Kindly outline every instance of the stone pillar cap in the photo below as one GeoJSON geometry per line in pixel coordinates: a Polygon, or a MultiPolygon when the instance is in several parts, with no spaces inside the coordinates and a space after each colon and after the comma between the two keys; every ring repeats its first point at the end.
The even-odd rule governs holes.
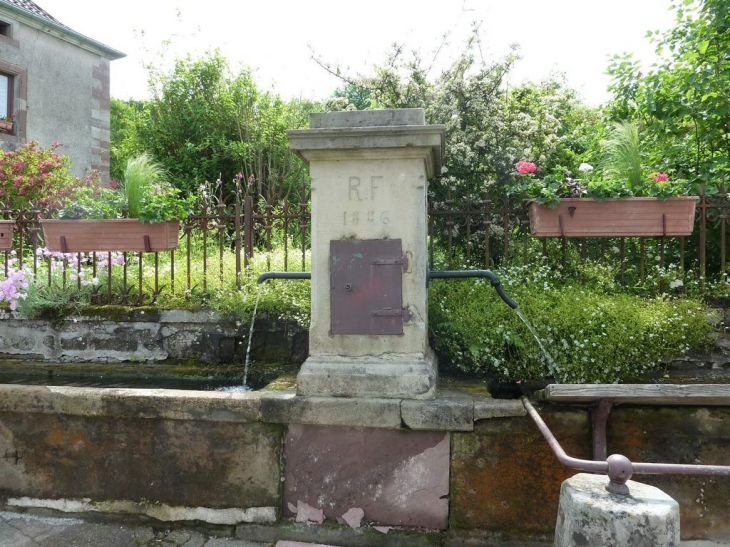
{"type": "Polygon", "coordinates": [[[421,108],[410,108],[408,109],[395,109],[352,111],[340,111],[309,114],[309,129],[317,129],[349,128],[368,127],[403,126],[425,125],[425,111],[421,108]]]}
{"type": "Polygon", "coordinates": [[[423,156],[426,161],[428,178],[440,174],[445,150],[445,125],[425,125],[425,117],[423,109],[400,109],[393,110],[351,111],[310,114],[310,129],[292,130],[287,132],[291,149],[306,162],[322,159],[335,159],[333,152],[339,156],[350,156],[354,158],[382,157],[386,149],[397,155],[399,150],[409,156],[423,156]]]}

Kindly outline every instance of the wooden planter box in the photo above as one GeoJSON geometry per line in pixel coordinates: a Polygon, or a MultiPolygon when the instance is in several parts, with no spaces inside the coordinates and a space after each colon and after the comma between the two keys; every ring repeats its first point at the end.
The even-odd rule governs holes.
{"type": "Polygon", "coordinates": [[[613,199],[599,202],[589,198],[562,198],[558,207],[550,208],[531,202],[529,207],[531,234],[540,237],[642,237],[687,236],[693,232],[696,205],[699,198],[695,196],[683,196],[664,200],[648,197],[613,199]]]}
{"type": "Polygon", "coordinates": [[[0,120],[0,131],[3,132],[8,133],[12,133],[13,131],[13,121],[10,121],[0,120]]]}
{"type": "Polygon", "coordinates": [[[13,239],[14,220],[0,220],[0,251],[12,250],[13,239]]]}
{"type": "Polygon", "coordinates": [[[180,221],[176,220],[156,224],[142,223],[135,219],[83,220],[63,220],[41,219],[46,247],[52,252],[93,252],[126,251],[130,252],[143,251],[166,251],[175,249],[178,244],[180,221]]]}

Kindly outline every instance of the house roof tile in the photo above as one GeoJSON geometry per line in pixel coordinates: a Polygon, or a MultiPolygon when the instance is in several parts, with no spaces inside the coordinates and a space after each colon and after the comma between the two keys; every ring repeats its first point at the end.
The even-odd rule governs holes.
{"type": "Polygon", "coordinates": [[[9,3],[26,10],[34,14],[42,17],[58,24],[62,24],[60,22],[39,6],[30,0],[7,0],[9,3]]]}
{"type": "Polygon", "coordinates": [[[118,59],[126,56],[124,53],[86,36],[74,30],[60,22],[31,0],[0,0],[0,8],[5,7],[19,14],[25,12],[29,21],[35,21],[36,28],[43,30],[95,53],[100,53],[110,60],[118,59]],[[37,26],[39,22],[41,26],[37,26]]]}

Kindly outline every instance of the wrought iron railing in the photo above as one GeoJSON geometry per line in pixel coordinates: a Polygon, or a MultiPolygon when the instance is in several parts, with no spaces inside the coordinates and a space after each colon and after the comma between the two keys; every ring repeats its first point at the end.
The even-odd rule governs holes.
{"type": "MultiPolygon", "coordinates": [[[[619,283],[639,283],[651,276],[652,268],[673,267],[681,278],[691,271],[703,291],[707,278],[724,280],[727,263],[727,239],[729,199],[723,184],[718,193],[702,193],[698,203],[694,235],[685,237],[634,238],[535,238],[530,236],[526,205],[518,200],[493,201],[488,195],[447,200],[430,204],[428,222],[430,263],[440,269],[486,268],[542,262],[546,256],[559,267],[568,268],[574,263],[592,259],[601,260],[615,268],[619,283]]],[[[237,285],[255,254],[278,250],[284,257],[283,270],[304,270],[310,242],[310,215],[308,195],[301,191],[294,199],[274,203],[262,197],[230,197],[205,205],[183,222],[179,248],[161,257],[162,253],[125,253],[113,267],[96,271],[109,280],[95,296],[98,301],[137,305],[154,302],[161,292],[179,287],[189,291],[197,284],[204,293],[213,281],[222,282],[224,264],[232,258],[235,263],[235,281],[237,285]],[[154,280],[149,287],[143,287],[143,271],[152,268],[154,280]],[[112,268],[121,280],[113,290],[111,281],[112,268]],[[194,279],[192,273],[198,267],[202,272],[202,281],[194,279]]],[[[40,264],[51,259],[37,251],[45,246],[39,219],[50,213],[39,210],[5,210],[1,217],[16,221],[12,252],[3,252],[5,278],[13,268],[25,267],[35,275],[42,270],[50,282],[53,270],[40,264]]],[[[55,266],[64,268],[65,281],[81,283],[72,269],[82,262],[93,268],[114,261],[112,255],[96,253],[100,256],[85,256],[55,266]]]]}

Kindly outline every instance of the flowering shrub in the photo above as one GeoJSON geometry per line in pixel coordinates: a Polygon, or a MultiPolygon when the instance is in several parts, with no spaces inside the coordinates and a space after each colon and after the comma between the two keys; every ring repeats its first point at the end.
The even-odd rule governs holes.
{"type": "Polygon", "coordinates": [[[11,257],[8,261],[9,271],[8,276],[0,282],[0,302],[7,302],[11,311],[16,311],[18,302],[26,296],[26,292],[29,286],[29,273],[26,268],[20,269],[16,269],[15,267],[19,260],[15,256],[17,251],[11,251],[11,257]]]}
{"type": "Polygon", "coordinates": [[[53,207],[58,205],[69,193],[75,185],[92,183],[97,177],[95,172],[82,181],[69,173],[69,161],[67,157],[59,155],[56,151],[62,144],[56,143],[49,149],[41,148],[36,141],[31,141],[18,150],[11,152],[0,150],[0,201],[9,209],[27,209],[31,203],[35,205],[53,207]]]}
{"type": "Polygon", "coordinates": [[[518,309],[534,327],[552,359],[551,363],[526,326],[515,313],[504,304],[485,281],[432,282],[429,291],[429,315],[434,347],[447,364],[458,371],[504,380],[538,380],[550,378],[569,383],[601,383],[645,379],[662,370],[664,360],[707,346],[710,328],[705,305],[693,298],[673,299],[663,296],[648,298],[611,292],[606,286],[573,282],[568,278],[561,278],[549,267],[521,266],[497,271],[505,288],[518,304],[518,309]]]}
{"type": "Polygon", "coordinates": [[[102,286],[100,279],[104,279],[110,266],[124,266],[125,260],[123,253],[111,253],[111,260],[106,253],[96,255],[85,253],[55,253],[39,247],[36,251],[37,258],[46,258],[46,267],[50,268],[52,278],[49,286],[47,276],[41,274],[36,278],[27,267],[18,268],[18,260],[15,256],[15,251],[11,251],[11,257],[8,262],[9,270],[7,277],[0,282],[0,303],[5,303],[10,311],[16,311],[24,318],[31,319],[41,317],[48,309],[59,313],[64,307],[88,304],[91,294],[102,286]],[[66,279],[62,278],[66,270],[66,279]],[[96,264],[92,261],[96,257],[96,264]]]}

